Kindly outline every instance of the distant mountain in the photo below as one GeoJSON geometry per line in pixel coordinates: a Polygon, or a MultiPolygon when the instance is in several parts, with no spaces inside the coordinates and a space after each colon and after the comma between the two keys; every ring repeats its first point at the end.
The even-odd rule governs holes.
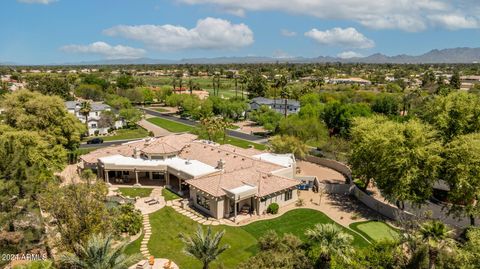
{"type": "MultiPolygon", "coordinates": [[[[52,64],[50,65],[124,65],[147,64],[231,64],[235,63],[242,64],[271,63],[326,63],[330,62],[353,63],[391,63],[398,64],[439,63],[476,63],[480,62],[480,48],[453,48],[440,50],[435,49],[423,54],[415,56],[407,55],[403,54],[394,56],[389,56],[378,53],[365,57],[358,57],[345,59],[336,57],[322,56],[311,58],[298,57],[286,58],[260,57],[251,56],[245,57],[228,57],[206,58],[194,58],[177,60],[155,59],[147,58],[106,60],[88,61],[72,63],[52,64]]],[[[0,65],[15,65],[15,63],[0,63],[0,65]]]]}

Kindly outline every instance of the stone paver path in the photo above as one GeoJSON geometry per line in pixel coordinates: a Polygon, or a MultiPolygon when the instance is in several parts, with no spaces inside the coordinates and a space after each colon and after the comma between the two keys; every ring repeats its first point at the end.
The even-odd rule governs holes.
{"type": "MultiPolygon", "coordinates": [[[[154,259],[154,264],[151,268],[149,264],[146,268],[157,269],[163,269],[167,268],[165,266],[169,264],[170,265],[169,269],[179,269],[178,265],[176,265],[173,261],[166,259],[154,259]]],[[[129,268],[130,269],[136,269],[136,265],[134,265],[129,268]]],[[[144,260],[140,262],[148,262],[148,260],[144,260]]]]}
{"type": "Polygon", "coordinates": [[[141,243],[140,250],[143,256],[146,258],[150,257],[150,253],[148,249],[148,242],[150,238],[151,234],[151,227],[148,214],[144,214],[143,217],[144,236],[141,243]]]}

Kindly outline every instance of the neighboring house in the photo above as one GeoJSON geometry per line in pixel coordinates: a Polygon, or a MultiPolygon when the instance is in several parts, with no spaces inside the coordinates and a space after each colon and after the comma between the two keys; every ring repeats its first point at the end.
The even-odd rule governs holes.
{"type": "Polygon", "coordinates": [[[197,140],[197,136],[190,134],[174,134],[158,138],[153,138],[126,143],[118,146],[99,149],[81,157],[83,169],[89,168],[97,172],[98,176],[107,182],[139,185],[143,184],[164,186],[185,197],[189,198],[191,205],[200,211],[217,219],[228,218],[236,218],[238,214],[264,214],[271,203],[278,203],[280,207],[294,203],[297,199],[297,185],[301,184],[300,180],[294,178],[296,169],[296,162],[293,154],[276,154],[263,152],[253,149],[244,149],[229,145],[220,145],[209,141],[197,140]]]}
{"type": "MultiPolygon", "coordinates": [[[[114,126],[100,128],[99,123],[101,116],[102,112],[107,111],[112,111],[112,108],[110,106],[100,102],[90,102],[91,106],[91,110],[88,116],[88,135],[103,135],[107,134],[109,129],[113,128],[117,129],[122,128],[126,125],[125,121],[122,119],[115,121],[114,126]]],[[[86,119],[84,115],[80,113],[82,102],[78,101],[66,101],[65,104],[69,113],[73,114],[83,123],[85,123],[86,119]]]]}
{"type": "MultiPolygon", "coordinates": [[[[285,112],[285,99],[272,99],[261,97],[257,97],[250,100],[250,109],[253,110],[257,110],[262,106],[266,106],[274,110],[279,113],[284,114],[285,112]]],[[[291,99],[287,99],[287,114],[291,114],[298,113],[300,110],[300,102],[296,100],[291,99]]]]}
{"type": "Polygon", "coordinates": [[[366,85],[371,85],[371,82],[368,80],[363,79],[359,78],[334,78],[329,80],[328,79],[328,83],[333,84],[349,84],[366,85]]]}

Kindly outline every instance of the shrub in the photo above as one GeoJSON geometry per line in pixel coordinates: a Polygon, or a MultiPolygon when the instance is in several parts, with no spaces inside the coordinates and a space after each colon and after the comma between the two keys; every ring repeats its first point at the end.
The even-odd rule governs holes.
{"type": "Polygon", "coordinates": [[[301,198],[297,200],[296,205],[298,207],[306,206],[304,205],[306,204],[304,199],[301,198]]]}
{"type": "Polygon", "coordinates": [[[269,205],[267,209],[267,213],[273,214],[277,214],[279,209],[279,205],[277,203],[273,203],[269,205]]]}
{"type": "Polygon", "coordinates": [[[115,209],[116,211],[114,215],[114,226],[117,233],[127,233],[130,235],[134,235],[141,231],[140,230],[142,226],[142,216],[139,210],[136,210],[132,204],[125,204],[120,206],[115,209]]]}

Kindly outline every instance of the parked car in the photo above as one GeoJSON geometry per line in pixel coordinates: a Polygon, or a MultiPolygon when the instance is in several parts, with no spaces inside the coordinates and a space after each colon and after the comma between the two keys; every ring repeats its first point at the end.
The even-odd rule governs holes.
{"type": "Polygon", "coordinates": [[[104,142],[102,138],[94,138],[89,140],[88,139],[87,144],[102,144],[104,142]]]}

